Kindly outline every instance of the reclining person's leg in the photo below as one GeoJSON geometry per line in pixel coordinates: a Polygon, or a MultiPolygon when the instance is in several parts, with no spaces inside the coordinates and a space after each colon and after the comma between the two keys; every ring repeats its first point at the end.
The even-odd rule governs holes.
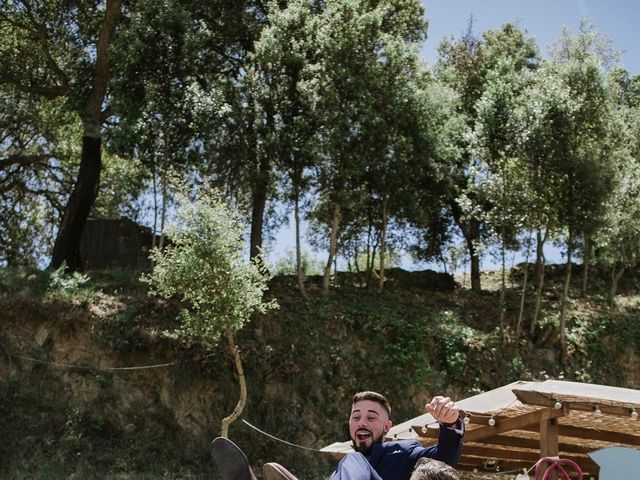
{"type": "Polygon", "coordinates": [[[257,480],[251,469],[247,458],[240,448],[227,438],[221,437],[214,439],[211,445],[211,453],[214,467],[221,480],[257,480]]]}
{"type": "Polygon", "coordinates": [[[295,476],[284,467],[277,463],[267,463],[263,465],[262,470],[265,480],[298,480],[295,476]]]}
{"type": "Polygon", "coordinates": [[[358,452],[354,453],[350,453],[344,456],[331,476],[331,480],[382,480],[381,478],[373,468],[365,457],[361,453],[358,452]]]}

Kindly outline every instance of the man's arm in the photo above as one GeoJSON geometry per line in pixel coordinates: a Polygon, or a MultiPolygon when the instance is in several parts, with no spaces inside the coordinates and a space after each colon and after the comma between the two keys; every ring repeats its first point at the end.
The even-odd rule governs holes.
{"type": "Polygon", "coordinates": [[[435,396],[431,402],[425,405],[425,410],[432,415],[435,420],[440,423],[438,445],[424,449],[418,457],[430,457],[444,462],[454,467],[459,461],[461,457],[463,445],[464,424],[457,406],[450,398],[441,396],[435,396]]]}
{"type": "Polygon", "coordinates": [[[441,423],[437,447],[437,453],[433,458],[444,462],[452,466],[456,466],[460,460],[462,453],[463,444],[464,424],[461,418],[458,418],[457,422],[450,426],[445,425],[441,423]]]}
{"type": "Polygon", "coordinates": [[[437,445],[426,447],[418,447],[413,449],[410,454],[412,463],[415,463],[418,459],[423,457],[432,458],[446,463],[451,466],[455,467],[460,460],[462,454],[463,442],[463,436],[464,426],[461,420],[458,425],[449,427],[440,424],[439,436],[437,445]]]}

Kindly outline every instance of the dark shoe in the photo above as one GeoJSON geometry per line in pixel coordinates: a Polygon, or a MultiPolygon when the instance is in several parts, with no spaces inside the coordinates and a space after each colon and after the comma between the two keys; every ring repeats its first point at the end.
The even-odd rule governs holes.
{"type": "Polygon", "coordinates": [[[214,467],[221,480],[255,480],[255,476],[250,468],[248,460],[246,456],[238,446],[228,439],[223,437],[217,437],[211,444],[211,453],[214,467]]]}
{"type": "Polygon", "coordinates": [[[298,480],[294,475],[282,466],[276,463],[268,463],[263,465],[262,470],[265,480],[298,480]]]}

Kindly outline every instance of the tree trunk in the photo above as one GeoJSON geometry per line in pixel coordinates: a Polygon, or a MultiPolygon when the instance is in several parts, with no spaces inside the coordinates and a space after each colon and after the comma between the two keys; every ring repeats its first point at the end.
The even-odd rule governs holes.
{"type": "Polygon", "coordinates": [[[72,271],[82,268],[79,251],[83,230],[92,207],[97,197],[101,170],[101,143],[102,107],[105,100],[110,76],[110,63],[108,48],[112,42],[116,27],[121,17],[121,0],[107,0],[104,20],[99,33],[95,53],[95,69],[90,92],[87,101],[81,114],[84,129],[82,141],[81,161],[78,176],[73,190],[68,200],[54,244],[50,268],[59,268],[64,261],[72,271]]]}
{"type": "Polygon", "coordinates": [[[323,296],[327,296],[329,291],[330,277],[333,260],[336,254],[337,246],[337,237],[339,226],[341,206],[340,203],[336,201],[334,205],[334,210],[330,237],[329,256],[324,271],[322,287],[322,292],[323,296]]]}
{"type": "Polygon", "coordinates": [[[526,291],[528,284],[528,262],[527,262],[524,273],[522,289],[521,294],[519,314],[518,316],[516,328],[516,336],[520,336],[522,328],[522,324],[524,308],[525,301],[526,295],[526,291]]]}
{"type": "Polygon", "coordinates": [[[81,269],[80,246],[83,230],[90,212],[98,193],[101,164],[101,139],[83,136],[80,170],[72,193],[67,204],[54,245],[50,267],[55,269],[60,267],[65,261],[68,268],[73,271],[81,269]]]}
{"type": "Polygon", "coordinates": [[[373,227],[372,222],[371,215],[369,215],[369,219],[367,231],[367,237],[366,260],[366,271],[369,277],[372,269],[373,261],[371,259],[372,241],[371,242],[372,236],[372,229],[373,227]]]}
{"type": "Polygon", "coordinates": [[[536,275],[536,290],[534,311],[530,326],[530,334],[533,335],[537,324],[540,310],[542,296],[542,292],[544,284],[545,265],[546,261],[544,254],[544,244],[546,240],[548,231],[545,231],[544,237],[539,227],[536,234],[537,239],[536,252],[536,267],[535,271],[536,275]]]}
{"type": "Polygon", "coordinates": [[[296,269],[298,285],[303,298],[308,299],[308,295],[304,285],[305,277],[305,273],[303,269],[301,251],[300,228],[299,196],[299,194],[296,190],[294,204],[295,237],[296,247],[296,269]]]}
{"type": "Polygon", "coordinates": [[[460,206],[454,199],[449,204],[454,221],[462,233],[466,243],[469,252],[471,273],[470,271],[471,283],[471,290],[475,292],[481,292],[481,283],[480,258],[474,242],[480,239],[480,229],[481,225],[478,220],[472,218],[466,221],[463,221],[464,214],[460,206]]]}
{"type": "Polygon", "coordinates": [[[470,270],[471,286],[471,290],[475,292],[481,292],[480,262],[479,256],[474,245],[473,239],[465,237],[467,245],[469,251],[471,271],[470,270]]]}
{"type": "Polygon", "coordinates": [[[585,235],[584,244],[584,256],[582,277],[581,292],[582,297],[586,296],[588,287],[589,267],[590,269],[591,256],[592,244],[591,239],[589,235],[585,235]]]}
{"type": "Polygon", "coordinates": [[[382,226],[380,242],[380,268],[379,281],[378,286],[379,290],[383,290],[385,279],[385,255],[386,237],[388,221],[388,196],[386,193],[383,197],[382,208],[382,226]]]}
{"type": "Polygon", "coordinates": [[[527,242],[527,248],[526,252],[525,265],[521,295],[519,313],[516,326],[516,336],[520,335],[522,328],[522,323],[524,311],[524,307],[528,282],[528,270],[529,260],[531,249],[531,242],[532,232],[530,231],[529,238],[527,242]]]}
{"type": "Polygon", "coordinates": [[[378,276],[374,267],[375,261],[375,256],[377,252],[378,246],[378,239],[372,244],[371,253],[370,265],[367,271],[366,286],[368,290],[371,287],[374,281],[378,276]]]}
{"type": "Polygon", "coordinates": [[[253,186],[252,199],[252,214],[250,240],[250,259],[257,257],[261,251],[262,245],[264,218],[270,172],[270,168],[269,163],[265,155],[261,155],[258,166],[259,170],[253,186]]]}
{"type": "Polygon", "coordinates": [[[374,269],[377,240],[373,240],[374,237],[373,232],[374,227],[373,222],[373,215],[371,210],[369,207],[368,214],[367,244],[366,265],[366,284],[367,288],[370,288],[374,277],[374,269]]]}
{"type": "Polygon", "coordinates": [[[231,414],[223,419],[221,425],[221,436],[228,438],[229,426],[242,414],[247,398],[247,390],[246,381],[243,369],[242,361],[239,348],[235,344],[232,332],[230,326],[227,325],[226,330],[226,338],[232,354],[238,379],[240,390],[240,397],[234,409],[231,414]]]}
{"type": "Polygon", "coordinates": [[[161,190],[162,196],[160,224],[160,235],[159,248],[164,250],[164,246],[166,238],[165,232],[165,228],[167,213],[167,205],[169,200],[168,197],[167,178],[165,173],[163,173],[160,178],[161,182],[161,190]]]}
{"type": "Polygon", "coordinates": [[[626,268],[624,264],[620,264],[620,268],[617,268],[617,263],[614,263],[612,270],[611,281],[608,300],[609,307],[613,308],[615,304],[615,298],[619,282],[623,275],[626,268]]]}
{"type": "MultiPolygon", "coordinates": [[[[157,173],[156,171],[155,160],[152,171],[152,180],[153,202],[153,231],[151,249],[153,250],[156,246],[157,225],[158,221],[158,213],[157,190],[157,173]]],[[[152,262],[152,269],[154,265],[152,262]]]]}
{"type": "Polygon", "coordinates": [[[481,292],[481,282],[480,259],[476,248],[474,242],[479,239],[480,224],[477,220],[472,219],[467,222],[463,222],[463,213],[459,205],[455,201],[450,204],[452,215],[456,224],[462,233],[466,243],[469,252],[471,273],[470,271],[471,283],[471,290],[475,292],[481,292]]]}
{"type": "Polygon", "coordinates": [[[504,331],[504,322],[506,307],[506,229],[503,222],[501,230],[502,243],[501,248],[501,286],[499,306],[499,323],[502,331],[504,331]]]}
{"type": "Polygon", "coordinates": [[[560,325],[561,362],[565,366],[567,359],[566,324],[567,308],[568,300],[568,296],[571,278],[572,268],[573,238],[573,231],[570,230],[567,245],[567,262],[564,286],[561,300],[560,325]]]}
{"type": "MultiPolygon", "coordinates": [[[[157,231],[158,215],[157,182],[157,178],[156,163],[154,158],[153,162],[152,175],[153,206],[153,224],[151,244],[151,250],[155,249],[157,245],[157,231]]],[[[150,258],[152,271],[155,267],[155,260],[150,258]]]]}

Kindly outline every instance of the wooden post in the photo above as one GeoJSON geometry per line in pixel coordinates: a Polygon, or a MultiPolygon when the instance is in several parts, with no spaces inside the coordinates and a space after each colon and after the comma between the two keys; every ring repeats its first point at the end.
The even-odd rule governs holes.
{"type": "MultiPolygon", "coordinates": [[[[540,450],[541,458],[546,457],[558,457],[559,451],[559,440],[558,436],[559,432],[557,418],[551,418],[549,409],[546,409],[542,414],[540,420],[540,450]]],[[[557,472],[553,471],[549,479],[553,480],[557,480],[557,472]]]]}

